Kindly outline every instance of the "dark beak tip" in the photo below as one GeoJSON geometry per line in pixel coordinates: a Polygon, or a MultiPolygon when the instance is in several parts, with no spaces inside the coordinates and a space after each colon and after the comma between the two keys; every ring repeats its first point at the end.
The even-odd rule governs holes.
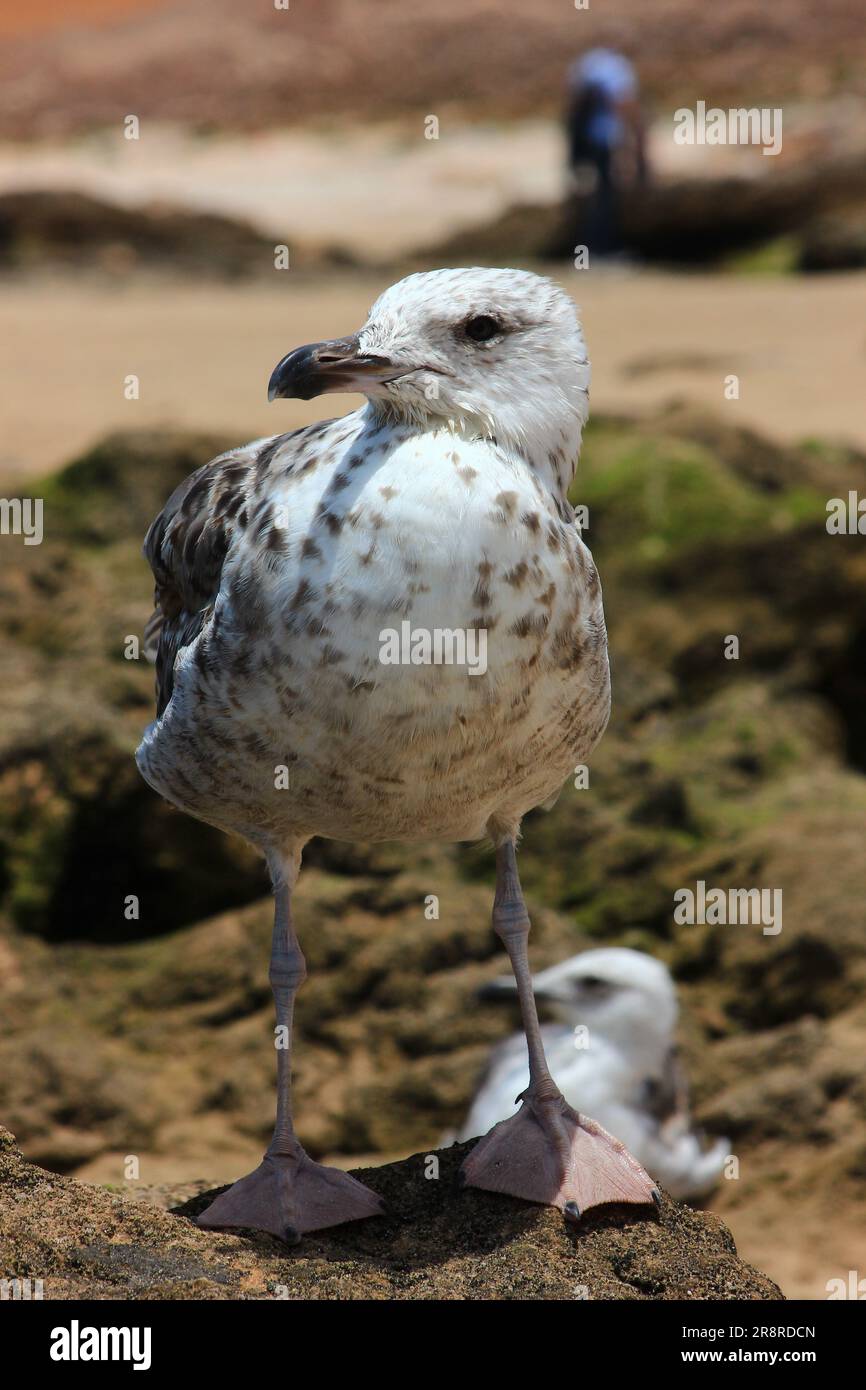
{"type": "Polygon", "coordinates": [[[516,989],[512,990],[506,985],[492,981],[479,987],[476,993],[476,998],[483,1002],[501,1002],[516,999],[517,995],[516,989]]]}
{"type": "Polygon", "coordinates": [[[269,402],[272,402],[283,394],[281,389],[285,376],[285,370],[287,359],[283,357],[273,370],[269,379],[267,393],[269,402]]]}
{"type": "Polygon", "coordinates": [[[278,399],[296,397],[308,400],[315,392],[307,388],[311,386],[310,363],[315,345],[296,349],[282,358],[273,369],[268,382],[268,402],[278,399]]]}
{"type": "Polygon", "coordinates": [[[268,385],[268,397],[269,403],[278,398],[292,398],[309,400],[328,391],[351,390],[363,390],[363,377],[366,370],[375,381],[377,373],[389,370],[392,364],[388,357],[358,352],[357,338],[347,338],[306,345],[296,349],[281,360],[273,370],[268,385]]]}

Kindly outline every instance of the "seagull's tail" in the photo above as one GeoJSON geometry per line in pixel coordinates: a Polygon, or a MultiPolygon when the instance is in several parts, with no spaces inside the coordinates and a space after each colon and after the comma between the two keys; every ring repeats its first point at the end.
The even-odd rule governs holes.
{"type": "Polygon", "coordinates": [[[675,1197],[681,1200],[702,1198],[714,1190],[720,1181],[730,1153],[730,1142],[725,1139],[717,1140],[709,1150],[703,1152],[697,1137],[693,1132],[684,1135],[663,1154],[654,1155],[651,1165],[655,1174],[664,1187],[675,1197]]]}

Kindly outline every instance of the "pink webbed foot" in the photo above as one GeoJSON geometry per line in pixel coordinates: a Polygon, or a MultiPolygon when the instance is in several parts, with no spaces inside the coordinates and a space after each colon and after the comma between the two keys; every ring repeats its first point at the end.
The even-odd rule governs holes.
{"type": "Polygon", "coordinates": [[[461,1166],[464,1183],[489,1191],[499,1192],[559,1208],[569,1219],[576,1220],[591,1207],[611,1203],[658,1204],[659,1196],[655,1183],[623,1145],[592,1120],[572,1109],[560,1094],[544,1099],[525,1093],[519,1113],[497,1124],[474,1148],[461,1166]]]}
{"type": "Polygon", "coordinates": [[[197,1224],[205,1229],[248,1228],[265,1231],[291,1244],[297,1243],[303,1233],[363,1218],[384,1214],[384,1204],[379,1197],[347,1173],[313,1162],[299,1145],[289,1154],[266,1153],[259,1168],[236,1182],[216,1199],[197,1219],[197,1224]]]}

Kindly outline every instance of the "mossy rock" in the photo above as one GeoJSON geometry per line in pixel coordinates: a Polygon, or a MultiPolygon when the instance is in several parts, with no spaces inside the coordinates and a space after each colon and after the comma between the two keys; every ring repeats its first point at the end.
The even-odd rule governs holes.
{"type": "Polygon", "coordinates": [[[53,533],[74,544],[101,545],[143,541],[146,530],[176,487],[193,471],[239,441],[221,437],[155,430],[119,432],[108,436],[56,474],[38,484],[53,533]]]}

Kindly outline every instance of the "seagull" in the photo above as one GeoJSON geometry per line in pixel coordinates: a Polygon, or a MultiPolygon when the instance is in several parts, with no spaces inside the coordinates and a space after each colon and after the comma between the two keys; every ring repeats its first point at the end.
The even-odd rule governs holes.
{"type": "MultiPolygon", "coordinates": [[[[729,1154],[728,1140],[720,1139],[705,1151],[691,1127],[686,1078],[677,1057],[673,1035],[679,1012],[674,983],[665,965],[645,953],[625,948],[603,948],[586,951],[532,977],[535,998],[547,1004],[557,1021],[540,1028],[549,1066],[568,1103],[576,1110],[588,1112],[621,1141],[659,1183],[678,1199],[703,1197],[717,1185],[729,1154]]],[[[515,1095],[525,1090],[529,1082],[523,1034],[514,1034],[494,1049],[457,1138],[460,1143],[483,1133],[512,1114],[515,1095]]],[[[503,999],[514,996],[514,980],[502,977],[484,988],[482,997],[503,999]]]]}
{"type": "Polygon", "coordinates": [[[259,1167],[222,1193],[198,1220],[204,1227],[261,1229],[293,1243],[305,1232],[380,1213],[380,1200],[351,1176],[312,1161],[295,1134],[291,1094],[292,1008],[306,970],[290,907],[304,845],[314,836],[369,841],[492,841],[497,862],[492,925],[511,958],[526,1036],[530,1078],[519,1113],[497,1125],[468,1155],[461,1172],[465,1184],[556,1206],[572,1221],[593,1204],[658,1202],[656,1184],[620,1142],[568,1104],[549,1072],[532,992],[527,946],[530,923],[518,876],[516,846],[523,814],[549,800],[598,743],[608,721],[610,698],[606,633],[598,575],[568,500],[588,407],[589,365],[582,331],[572,299],[548,279],[514,269],[464,268],[413,274],[386,290],[353,335],[297,348],[279,361],[270,378],[268,398],[311,398],[334,391],[362,393],[366,403],[348,415],[248,444],[215,458],[181,484],[149,529],[143,548],[155,577],[155,611],[145,635],[156,664],[157,714],[136,752],[138,767],[148,784],[179,809],[249,841],[268,863],[276,902],[269,973],[276,1009],[277,1099],[274,1135],[259,1167]]]}

